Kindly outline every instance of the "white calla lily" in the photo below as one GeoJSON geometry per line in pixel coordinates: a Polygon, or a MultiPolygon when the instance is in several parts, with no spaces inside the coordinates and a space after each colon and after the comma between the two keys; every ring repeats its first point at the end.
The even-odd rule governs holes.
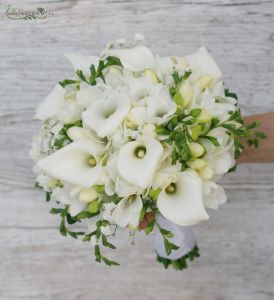
{"type": "Polygon", "coordinates": [[[45,99],[38,107],[36,110],[35,119],[44,120],[48,119],[57,115],[60,109],[63,105],[65,101],[65,90],[58,84],[56,84],[54,88],[51,92],[45,99]]]}
{"type": "Polygon", "coordinates": [[[227,202],[227,197],[223,188],[219,185],[212,181],[204,181],[203,186],[203,199],[205,207],[213,209],[218,209],[219,205],[227,202]]]}
{"type": "Polygon", "coordinates": [[[47,157],[43,159],[38,162],[38,167],[43,171],[52,176],[61,180],[62,181],[77,185],[78,185],[84,188],[88,188],[94,184],[98,178],[100,173],[101,167],[101,163],[95,158],[104,151],[104,145],[96,143],[91,140],[87,139],[79,139],[66,146],[47,157]],[[90,162],[91,157],[93,159],[95,166],[91,166],[90,162]]]}
{"type": "Polygon", "coordinates": [[[164,217],[178,225],[185,226],[193,225],[209,218],[203,204],[202,182],[196,172],[190,170],[186,170],[178,175],[178,181],[160,192],[157,202],[158,208],[160,212],[164,217]]]}
{"type": "Polygon", "coordinates": [[[123,179],[132,184],[142,188],[147,188],[151,186],[154,175],[163,152],[163,148],[160,142],[153,138],[147,137],[149,138],[143,138],[137,141],[133,141],[126,144],[122,147],[119,153],[117,163],[117,167],[119,174],[123,179]]]}
{"type": "Polygon", "coordinates": [[[138,195],[132,195],[130,196],[125,198],[120,201],[117,205],[113,212],[111,220],[120,227],[124,228],[129,225],[130,226],[134,228],[138,227],[140,215],[143,205],[142,198],[138,195]]]}
{"type": "Polygon", "coordinates": [[[93,130],[101,137],[111,136],[118,128],[126,116],[130,108],[130,100],[128,96],[124,94],[117,92],[113,92],[105,99],[100,99],[91,104],[86,111],[83,112],[82,116],[83,120],[83,124],[93,130]]]}
{"type": "Polygon", "coordinates": [[[216,79],[220,78],[222,75],[222,73],[220,69],[215,61],[212,56],[205,47],[201,47],[198,51],[192,54],[185,56],[185,58],[190,67],[192,71],[196,72],[199,74],[204,75],[208,75],[212,76],[216,79]]]}
{"type": "Polygon", "coordinates": [[[99,63],[99,58],[95,56],[85,56],[80,54],[72,53],[68,53],[64,55],[69,61],[73,67],[75,71],[78,70],[82,70],[85,76],[86,75],[90,75],[90,67],[93,63],[95,66],[96,69],[99,63]]]}
{"type": "Polygon", "coordinates": [[[120,59],[121,63],[123,67],[129,70],[134,72],[137,71],[141,71],[147,68],[153,68],[155,63],[153,54],[152,53],[149,48],[148,48],[144,46],[135,46],[137,47],[126,49],[111,49],[107,51],[104,53],[104,57],[110,56],[114,56],[120,59]]]}

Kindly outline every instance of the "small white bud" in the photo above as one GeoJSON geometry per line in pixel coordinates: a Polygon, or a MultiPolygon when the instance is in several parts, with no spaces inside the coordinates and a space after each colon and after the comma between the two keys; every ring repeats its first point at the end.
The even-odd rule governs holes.
{"type": "Polygon", "coordinates": [[[213,176],[213,170],[208,166],[206,166],[206,167],[199,171],[199,173],[200,177],[204,180],[210,180],[213,176]]]}
{"type": "Polygon", "coordinates": [[[204,149],[202,145],[198,143],[194,142],[193,143],[189,143],[189,146],[192,156],[196,158],[202,156],[204,152],[204,149]]]}
{"type": "Polygon", "coordinates": [[[79,197],[79,201],[83,203],[89,203],[97,199],[98,197],[98,193],[92,188],[88,189],[84,189],[80,192],[79,197]]]}
{"type": "Polygon", "coordinates": [[[206,167],[207,165],[206,161],[202,159],[196,159],[194,160],[188,161],[187,164],[190,168],[195,170],[198,171],[199,171],[206,167]]]}

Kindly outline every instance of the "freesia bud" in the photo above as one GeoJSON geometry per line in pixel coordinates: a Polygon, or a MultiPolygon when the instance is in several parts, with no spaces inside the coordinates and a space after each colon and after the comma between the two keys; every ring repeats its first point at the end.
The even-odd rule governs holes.
{"type": "Polygon", "coordinates": [[[203,110],[202,111],[198,117],[197,118],[197,122],[200,123],[208,123],[210,122],[212,118],[211,115],[203,110]]]}
{"type": "Polygon", "coordinates": [[[192,142],[194,143],[189,143],[189,146],[192,156],[196,158],[197,157],[198,157],[202,156],[204,152],[204,148],[198,143],[192,142]]]}
{"type": "Polygon", "coordinates": [[[197,140],[200,135],[202,131],[202,129],[201,125],[195,125],[197,126],[193,126],[191,129],[191,136],[193,140],[197,140]]]}
{"type": "Polygon", "coordinates": [[[207,165],[206,161],[202,159],[196,159],[194,160],[188,161],[187,164],[190,168],[195,170],[198,171],[199,171],[206,167],[207,165]]]}
{"type": "Polygon", "coordinates": [[[204,180],[210,180],[213,176],[213,170],[208,166],[206,166],[206,167],[199,171],[199,173],[200,177],[204,180]]]}
{"type": "Polygon", "coordinates": [[[193,90],[189,83],[184,82],[180,87],[179,90],[179,92],[183,99],[183,107],[186,107],[191,101],[193,97],[193,90]]]}
{"type": "Polygon", "coordinates": [[[95,200],[93,201],[89,204],[87,209],[90,213],[94,213],[94,214],[100,211],[100,208],[101,206],[98,200],[95,200]]]}
{"type": "Polygon", "coordinates": [[[84,189],[80,192],[79,197],[79,201],[83,203],[89,203],[97,199],[98,198],[98,194],[94,189],[90,188],[91,189],[84,189]]]}
{"type": "Polygon", "coordinates": [[[84,132],[83,128],[76,126],[72,126],[74,127],[70,127],[66,132],[66,133],[70,139],[74,141],[76,140],[84,137],[84,132]]]}

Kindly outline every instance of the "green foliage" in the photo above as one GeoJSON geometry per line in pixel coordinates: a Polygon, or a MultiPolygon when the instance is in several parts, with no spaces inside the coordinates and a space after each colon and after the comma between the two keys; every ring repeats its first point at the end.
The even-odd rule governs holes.
{"type": "Polygon", "coordinates": [[[72,123],[66,124],[65,124],[61,130],[60,130],[58,139],[55,140],[54,145],[57,149],[58,150],[62,148],[66,145],[72,142],[72,141],[67,134],[67,130],[73,126],[82,127],[82,120],[78,120],[72,123]]]}
{"type": "Polygon", "coordinates": [[[174,86],[170,88],[170,92],[171,96],[176,98],[177,96],[177,101],[178,99],[178,91],[181,85],[184,81],[188,79],[192,72],[190,71],[185,71],[185,73],[181,77],[177,71],[174,71],[172,75],[174,83],[174,86]]]}
{"type": "Polygon", "coordinates": [[[173,237],[173,233],[163,228],[156,222],[154,223],[157,225],[158,229],[161,234],[163,238],[166,254],[169,256],[173,249],[174,250],[178,250],[179,248],[178,246],[170,242],[168,239],[173,237]]]}
{"type": "Polygon", "coordinates": [[[90,85],[96,85],[97,79],[100,78],[104,81],[105,81],[104,74],[103,76],[103,71],[107,68],[111,66],[117,66],[122,67],[122,65],[119,59],[115,57],[110,56],[103,60],[99,60],[97,70],[94,64],[93,63],[90,67],[90,76],[85,76],[82,70],[76,70],[76,74],[78,79],[74,80],[75,79],[66,79],[58,83],[64,88],[68,85],[75,85],[77,88],[81,82],[84,82],[90,85]]]}
{"type": "Polygon", "coordinates": [[[183,270],[187,268],[188,266],[187,261],[193,261],[195,258],[200,257],[199,249],[197,245],[195,245],[195,246],[189,253],[177,260],[172,260],[165,258],[163,258],[157,255],[157,261],[163,264],[166,269],[171,265],[174,269],[179,270],[183,270]]]}

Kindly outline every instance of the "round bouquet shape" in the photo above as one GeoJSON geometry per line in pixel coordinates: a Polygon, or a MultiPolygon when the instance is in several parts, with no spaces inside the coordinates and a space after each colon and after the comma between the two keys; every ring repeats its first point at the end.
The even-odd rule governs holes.
{"type": "Polygon", "coordinates": [[[107,248],[115,249],[113,242],[117,228],[125,229],[133,233],[142,229],[146,234],[154,233],[155,248],[158,258],[166,267],[171,264],[180,270],[187,266],[186,261],[200,255],[190,226],[209,219],[207,209],[217,209],[219,205],[225,203],[227,198],[223,188],[216,183],[226,173],[235,170],[236,159],[241,153],[243,147],[236,137],[248,137],[252,141],[253,137],[251,133],[255,126],[248,128],[243,126],[243,119],[237,104],[237,96],[225,88],[221,78],[222,72],[206,48],[202,47],[195,53],[188,55],[163,57],[156,55],[145,45],[142,35],[136,35],[133,40],[118,40],[109,44],[99,57],[76,54],[66,54],[74,69],[74,76],[59,82],[37,109],[35,118],[41,120],[42,126],[38,134],[33,138],[31,156],[35,163],[36,186],[45,190],[47,199],[55,203],[51,213],[60,215],[60,231],[62,235],[69,235],[75,238],[80,237],[85,241],[89,241],[94,248],[96,261],[116,266],[117,262],[107,258],[107,248]],[[86,223],[84,231],[76,231],[72,228],[80,222],[86,223]]]}

